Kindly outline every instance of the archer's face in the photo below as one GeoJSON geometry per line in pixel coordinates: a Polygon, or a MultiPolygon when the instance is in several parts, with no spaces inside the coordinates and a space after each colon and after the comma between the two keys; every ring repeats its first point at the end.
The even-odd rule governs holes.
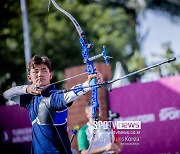
{"type": "MultiPolygon", "coordinates": [[[[86,117],[90,120],[94,120],[92,118],[92,107],[89,107],[88,109],[88,113],[86,113],[86,117]]],[[[101,112],[99,112],[99,117],[101,120],[101,112]]]]}
{"type": "Polygon", "coordinates": [[[48,67],[44,64],[36,64],[33,69],[32,67],[28,76],[28,80],[34,84],[40,86],[46,86],[50,84],[50,80],[52,79],[52,72],[49,71],[48,67]]]}

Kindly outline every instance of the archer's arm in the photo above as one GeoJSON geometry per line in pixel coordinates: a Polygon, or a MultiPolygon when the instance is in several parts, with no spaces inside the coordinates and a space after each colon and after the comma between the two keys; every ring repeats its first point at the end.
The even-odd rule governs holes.
{"type": "Polygon", "coordinates": [[[30,105],[31,100],[33,97],[33,95],[29,94],[27,91],[29,85],[21,85],[23,86],[18,86],[10,88],[10,89],[5,91],[3,94],[4,97],[8,100],[12,101],[16,104],[20,105],[20,106],[28,108],[29,103],[30,105]]]}
{"type": "Polygon", "coordinates": [[[87,81],[82,84],[77,85],[71,88],[74,90],[64,94],[64,98],[67,104],[73,101],[79,97],[83,95],[89,91],[91,89],[89,88],[82,88],[85,87],[89,86],[89,82],[87,81]]]}
{"type": "Polygon", "coordinates": [[[91,88],[89,88],[91,87],[87,88],[90,85],[90,82],[92,78],[97,78],[97,83],[101,83],[103,82],[103,78],[101,73],[99,72],[96,73],[98,74],[90,75],[89,74],[87,81],[82,84],[77,85],[72,88],[74,90],[64,94],[64,98],[67,103],[67,104],[73,101],[79,97],[83,95],[88,92],[91,88]],[[83,87],[87,87],[86,88],[85,88],[83,87]]]}
{"type": "Polygon", "coordinates": [[[22,85],[24,86],[19,86],[13,87],[7,90],[3,93],[3,96],[8,100],[12,100],[13,102],[14,99],[18,99],[20,95],[27,94],[26,90],[28,85],[22,85]]]}
{"type": "Polygon", "coordinates": [[[13,97],[15,97],[26,94],[37,95],[41,94],[43,90],[47,88],[48,87],[40,88],[35,89],[35,87],[34,89],[35,84],[29,84],[31,85],[27,85],[17,86],[13,87],[8,90],[6,90],[3,94],[6,99],[11,100],[12,100],[13,97]]]}

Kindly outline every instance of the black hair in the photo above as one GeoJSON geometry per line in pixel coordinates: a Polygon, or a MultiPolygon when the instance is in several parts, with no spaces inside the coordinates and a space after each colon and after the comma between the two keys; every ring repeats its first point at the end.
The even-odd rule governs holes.
{"type": "Polygon", "coordinates": [[[45,64],[48,68],[50,72],[52,71],[51,68],[51,63],[50,59],[46,56],[40,56],[34,55],[36,56],[32,57],[27,66],[28,72],[29,74],[30,72],[30,70],[35,67],[36,64],[45,64]]]}

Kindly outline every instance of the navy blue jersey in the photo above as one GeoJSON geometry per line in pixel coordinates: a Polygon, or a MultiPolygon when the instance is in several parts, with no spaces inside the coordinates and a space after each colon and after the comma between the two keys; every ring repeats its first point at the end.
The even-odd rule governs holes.
{"type": "Polygon", "coordinates": [[[49,87],[43,91],[41,95],[34,96],[29,94],[21,95],[20,100],[20,105],[27,108],[29,111],[30,120],[33,124],[32,127],[32,153],[39,154],[51,153],[52,154],[60,154],[58,153],[67,154],[65,153],[71,154],[71,146],[67,131],[67,119],[68,109],[63,94],[58,94],[55,90],[55,86],[51,86],[49,87]],[[45,106],[41,101],[45,99],[43,98],[50,98],[49,101],[49,105],[45,106]],[[40,104],[44,105],[44,108],[39,106],[41,106],[40,104]],[[45,113],[44,109],[48,111],[45,113]],[[44,118],[44,116],[46,116],[49,118],[44,118]],[[50,112],[51,116],[48,116],[50,112]],[[37,117],[39,117],[38,120],[37,119],[36,121],[37,117]],[[40,122],[38,121],[40,118],[40,122]]]}

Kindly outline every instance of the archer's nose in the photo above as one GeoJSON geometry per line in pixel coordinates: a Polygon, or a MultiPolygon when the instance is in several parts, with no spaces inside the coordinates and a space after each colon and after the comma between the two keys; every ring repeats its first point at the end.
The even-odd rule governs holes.
{"type": "Polygon", "coordinates": [[[42,77],[43,76],[43,72],[41,71],[38,72],[38,77],[42,77]]]}

